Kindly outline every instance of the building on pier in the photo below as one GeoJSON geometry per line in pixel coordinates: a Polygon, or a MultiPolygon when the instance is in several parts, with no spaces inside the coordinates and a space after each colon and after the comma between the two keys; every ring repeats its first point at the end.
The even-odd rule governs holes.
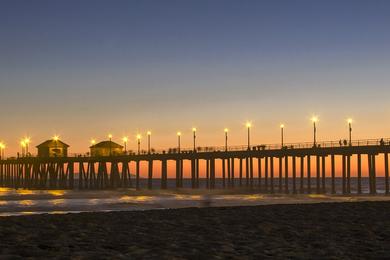
{"type": "Polygon", "coordinates": [[[67,157],[69,145],[63,142],[56,138],[54,139],[45,141],[36,147],[38,150],[38,157],[67,157]]]}
{"type": "Polygon", "coordinates": [[[124,147],[121,145],[111,141],[103,141],[101,142],[96,144],[90,147],[90,155],[93,157],[112,156],[125,154],[124,153],[124,147]]]}

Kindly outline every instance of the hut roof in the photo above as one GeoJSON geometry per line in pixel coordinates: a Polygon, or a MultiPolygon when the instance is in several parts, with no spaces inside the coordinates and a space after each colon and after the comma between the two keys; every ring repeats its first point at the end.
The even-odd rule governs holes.
{"type": "Polygon", "coordinates": [[[56,140],[48,140],[42,143],[35,147],[38,147],[36,148],[47,147],[64,147],[68,148],[69,146],[69,145],[59,140],[55,141],[56,140]]]}
{"type": "Polygon", "coordinates": [[[119,148],[123,148],[123,146],[114,142],[110,141],[103,141],[101,142],[96,144],[92,146],[89,147],[92,148],[108,148],[106,149],[113,148],[111,149],[119,148]]]}

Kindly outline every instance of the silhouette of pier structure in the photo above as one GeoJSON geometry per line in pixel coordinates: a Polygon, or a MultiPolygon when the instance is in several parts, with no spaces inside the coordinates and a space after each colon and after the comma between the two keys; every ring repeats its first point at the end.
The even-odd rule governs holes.
{"type": "Polygon", "coordinates": [[[83,156],[50,158],[28,157],[0,160],[0,186],[5,187],[33,189],[108,189],[125,188],[148,189],[156,188],[152,183],[159,182],[159,188],[168,189],[168,169],[175,171],[174,178],[176,188],[182,188],[184,177],[184,164],[189,162],[191,188],[206,188],[210,189],[221,188],[245,187],[265,193],[315,193],[320,194],[329,193],[333,194],[338,193],[349,194],[353,191],[359,194],[365,193],[362,187],[362,179],[364,174],[368,180],[369,185],[368,194],[377,194],[377,164],[383,162],[385,185],[385,193],[389,195],[389,168],[388,155],[390,151],[390,139],[371,139],[354,141],[345,145],[340,142],[327,142],[317,143],[314,147],[312,143],[303,143],[280,145],[272,145],[225,147],[183,149],[179,152],[174,150],[168,151],[156,151],[152,153],[131,154],[99,157],[83,156]],[[341,190],[337,190],[336,179],[336,171],[341,165],[341,190]],[[145,185],[141,181],[141,162],[147,165],[145,185]],[[154,171],[158,162],[162,177],[157,179],[154,175],[154,171]],[[216,166],[220,166],[220,178],[216,177],[216,166]],[[351,178],[357,179],[356,186],[352,188],[351,178]],[[356,163],[352,171],[352,162],[356,163]],[[130,172],[131,168],[135,168],[135,172],[130,172]]]}

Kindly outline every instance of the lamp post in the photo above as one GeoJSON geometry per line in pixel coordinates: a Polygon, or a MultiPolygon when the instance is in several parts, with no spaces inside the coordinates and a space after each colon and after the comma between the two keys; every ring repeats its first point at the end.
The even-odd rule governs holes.
{"type": "Polygon", "coordinates": [[[178,142],[178,153],[182,152],[181,151],[181,132],[177,132],[178,142]]]}
{"type": "Polygon", "coordinates": [[[283,149],[284,143],[284,124],[282,124],[280,125],[281,131],[281,146],[283,149]]]}
{"type": "Polygon", "coordinates": [[[91,147],[90,151],[91,149],[90,153],[90,157],[91,157],[95,156],[95,152],[91,152],[94,150],[93,147],[96,143],[96,140],[95,139],[91,139],[90,144],[91,142],[91,146],[90,149],[91,147]]]}
{"type": "Polygon", "coordinates": [[[193,150],[195,153],[196,149],[196,133],[197,129],[196,128],[192,128],[193,136],[193,150]]]}
{"type": "Polygon", "coordinates": [[[57,149],[59,137],[58,135],[54,135],[53,139],[55,143],[55,150],[54,155],[56,158],[58,154],[57,153],[58,149],[57,149]]]}
{"type": "Polygon", "coordinates": [[[138,156],[140,153],[141,139],[141,135],[139,134],[137,134],[137,138],[138,152],[138,156]]]}
{"type": "Polygon", "coordinates": [[[4,143],[2,141],[0,144],[0,159],[4,160],[5,158],[4,159],[5,155],[4,157],[5,150],[5,146],[6,147],[4,143]]]}
{"type": "Polygon", "coordinates": [[[249,122],[246,123],[247,131],[247,142],[248,150],[250,150],[250,130],[252,126],[253,125],[249,122]]]}
{"type": "Polygon", "coordinates": [[[122,138],[124,145],[125,154],[127,154],[127,146],[128,138],[127,137],[123,137],[123,140],[122,138]]]}
{"type": "Polygon", "coordinates": [[[148,154],[152,153],[151,152],[151,133],[152,135],[151,131],[149,131],[147,132],[148,142],[148,154]]]}
{"type": "Polygon", "coordinates": [[[317,146],[316,133],[317,132],[316,123],[318,122],[318,118],[315,116],[313,116],[311,120],[312,120],[313,124],[313,146],[315,147],[317,146]]]}
{"type": "Polygon", "coordinates": [[[351,118],[347,120],[349,131],[349,145],[352,146],[352,121],[353,121],[351,118]]]}
{"type": "Polygon", "coordinates": [[[226,128],[224,129],[225,137],[225,151],[228,151],[228,130],[229,132],[228,128],[226,128]]]}
{"type": "Polygon", "coordinates": [[[113,155],[112,154],[112,141],[113,135],[111,134],[108,135],[109,141],[109,156],[113,155]]]}
{"type": "Polygon", "coordinates": [[[20,143],[21,147],[21,156],[24,157],[25,155],[25,149],[26,145],[23,139],[20,143]]]}
{"type": "Polygon", "coordinates": [[[25,137],[27,138],[24,139],[26,156],[28,156],[29,152],[29,148],[30,138],[25,137]]]}
{"type": "Polygon", "coordinates": [[[3,160],[4,159],[4,155],[5,145],[4,143],[0,142],[0,159],[3,160]]]}

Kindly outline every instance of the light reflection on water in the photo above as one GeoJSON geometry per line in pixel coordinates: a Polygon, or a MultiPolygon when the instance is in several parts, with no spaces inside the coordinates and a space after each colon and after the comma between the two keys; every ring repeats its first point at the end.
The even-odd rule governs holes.
{"type": "Polygon", "coordinates": [[[51,195],[56,196],[61,196],[67,193],[65,192],[67,191],[61,190],[48,190],[50,191],[46,191],[51,195]]]}
{"type": "Polygon", "coordinates": [[[31,206],[36,204],[37,203],[31,200],[22,200],[18,202],[20,203],[19,204],[23,206],[31,206]]]}
{"type": "Polygon", "coordinates": [[[158,190],[150,191],[120,190],[112,191],[102,190],[98,191],[58,190],[16,190],[8,188],[0,188],[0,216],[38,214],[42,213],[59,214],[73,213],[89,211],[98,211],[139,210],[192,207],[204,207],[205,205],[218,206],[263,205],[270,204],[303,203],[328,202],[348,202],[366,200],[390,200],[390,198],[382,195],[374,196],[350,196],[313,194],[307,195],[265,194],[251,193],[253,194],[241,193],[234,194],[230,192],[203,190],[182,190],[178,191],[168,190],[162,191],[158,190]]]}
{"type": "Polygon", "coordinates": [[[66,200],[64,199],[53,199],[55,200],[51,200],[52,205],[61,205],[65,204],[66,200]]]}

